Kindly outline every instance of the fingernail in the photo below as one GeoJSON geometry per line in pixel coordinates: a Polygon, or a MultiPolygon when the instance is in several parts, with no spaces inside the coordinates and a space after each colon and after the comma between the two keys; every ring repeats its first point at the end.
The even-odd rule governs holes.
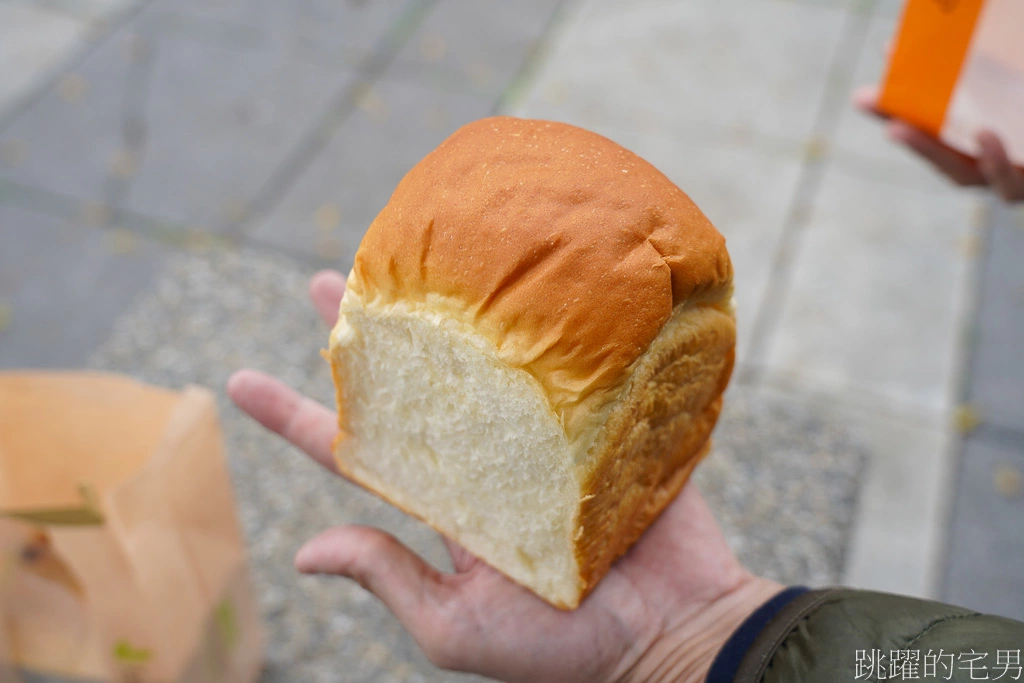
{"type": "Polygon", "coordinates": [[[311,544],[307,543],[298,550],[294,559],[294,565],[297,570],[302,573],[309,574],[317,573],[314,561],[314,553],[311,544]]]}
{"type": "Polygon", "coordinates": [[[242,387],[245,381],[245,370],[236,370],[228,379],[225,386],[229,394],[233,394],[242,387]]]}

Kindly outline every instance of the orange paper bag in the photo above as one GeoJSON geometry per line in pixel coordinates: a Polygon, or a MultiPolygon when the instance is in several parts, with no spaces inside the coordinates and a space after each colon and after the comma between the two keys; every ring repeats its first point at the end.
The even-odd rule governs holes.
{"type": "Polygon", "coordinates": [[[257,680],[261,664],[263,633],[247,570],[245,548],[235,510],[213,395],[205,389],[190,387],[180,393],[146,386],[125,378],[94,373],[0,373],[0,682],[243,683],[257,680]]]}
{"type": "Polygon", "coordinates": [[[904,120],[937,137],[951,147],[970,156],[978,156],[976,135],[987,128],[1000,137],[1015,165],[1024,165],[1024,2],[1020,0],[907,0],[889,62],[878,103],[880,111],[904,120]]]}

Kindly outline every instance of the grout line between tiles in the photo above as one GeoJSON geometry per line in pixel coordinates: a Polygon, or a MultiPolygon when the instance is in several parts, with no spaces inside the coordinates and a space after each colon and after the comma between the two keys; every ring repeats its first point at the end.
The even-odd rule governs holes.
{"type": "Polygon", "coordinates": [[[267,214],[314,159],[332,135],[356,107],[359,97],[394,60],[399,50],[430,12],[438,0],[420,0],[410,8],[378,42],[363,61],[356,67],[354,77],[327,106],[307,133],[255,194],[243,217],[226,225],[225,235],[239,236],[258,218],[267,214]]]}
{"type": "MultiPolygon", "coordinates": [[[[822,153],[822,146],[827,145],[839,124],[843,110],[848,104],[847,94],[850,89],[856,64],[865,44],[870,23],[870,14],[848,12],[839,46],[835,52],[812,132],[812,144],[805,151],[799,179],[784,222],[784,228],[774,255],[766,289],[760,309],[756,314],[750,338],[747,356],[753,363],[754,372],[764,364],[789,288],[793,264],[798,253],[802,235],[807,227],[813,202],[820,189],[823,174],[828,162],[828,155],[822,153]]],[[[757,381],[756,375],[747,379],[757,381]]]]}
{"type": "Polygon", "coordinates": [[[579,4],[577,0],[559,0],[544,26],[523,58],[518,70],[498,98],[491,112],[497,114],[505,111],[529,83],[533,81],[540,67],[547,61],[560,29],[571,13],[570,6],[579,4]]]}
{"type": "Polygon", "coordinates": [[[34,79],[34,84],[24,93],[5,109],[0,111],[0,134],[22,114],[42,98],[62,76],[79,66],[111,39],[119,30],[154,0],[142,0],[122,9],[109,18],[92,22],[81,40],[81,44],[71,49],[62,59],[58,59],[53,65],[40,71],[34,79]]]}

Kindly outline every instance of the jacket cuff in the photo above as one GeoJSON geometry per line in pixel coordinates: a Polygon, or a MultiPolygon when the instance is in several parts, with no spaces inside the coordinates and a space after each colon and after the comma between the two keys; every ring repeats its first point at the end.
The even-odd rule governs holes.
{"type": "MultiPolygon", "coordinates": [[[[744,653],[731,679],[721,679],[722,683],[760,683],[768,666],[779,647],[797,627],[798,623],[807,618],[825,603],[844,591],[841,587],[815,590],[806,590],[789,600],[779,609],[775,610],[773,616],[756,634],[744,653]]],[[[708,681],[713,681],[709,674],[708,681]]]]}
{"type": "MultiPolygon", "coordinates": [[[[795,586],[782,590],[754,611],[733,633],[717,655],[709,671],[706,679],[707,683],[733,683],[737,678],[741,665],[746,662],[753,646],[757,643],[768,625],[779,616],[788,614],[794,602],[804,602],[799,599],[808,594],[810,589],[802,586],[795,586]]],[[[774,647],[769,651],[766,655],[774,651],[774,647]]]]}

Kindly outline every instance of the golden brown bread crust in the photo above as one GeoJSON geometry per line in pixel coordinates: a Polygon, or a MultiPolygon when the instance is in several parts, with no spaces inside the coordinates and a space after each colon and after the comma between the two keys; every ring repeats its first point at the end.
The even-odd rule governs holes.
{"type": "Polygon", "coordinates": [[[734,362],[735,326],[731,315],[709,308],[687,311],[674,320],[634,368],[621,404],[616,407],[588,457],[592,470],[583,478],[580,514],[575,551],[586,595],[607,571],[615,559],[626,552],[684,485],[693,469],[710,449],[710,434],[722,409],[722,394],[730,378],[734,362]]]}
{"type": "Polygon", "coordinates": [[[566,124],[496,116],[465,125],[409,172],[367,232],[356,255],[350,287],[368,304],[403,300],[453,303],[452,314],[467,320],[497,347],[500,358],[511,367],[523,368],[540,381],[572,440],[593,424],[587,419],[621,386],[631,365],[650,345],[677,305],[690,301],[724,302],[730,298],[732,271],[724,240],[693,202],[653,166],[604,137],[566,124]]]}
{"type": "MultiPolygon", "coordinates": [[[[609,542],[602,548],[605,552],[593,555],[583,555],[581,549],[577,550],[580,563],[580,575],[583,582],[583,591],[580,597],[580,602],[596,587],[616,559],[625,554],[676,497],[688,481],[693,471],[703,458],[710,452],[713,442],[709,439],[699,448],[691,453],[680,449],[677,459],[679,466],[674,469],[666,469],[664,479],[659,485],[647,492],[647,498],[636,508],[635,513],[628,523],[622,526],[617,535],[609,538],[609,542]]],[[[563,610],[568,607],[560,606],[563,610]]]]}
{"type": "Polygon", "coordinates": [[[337,413],[337,422],[339,430],[332,443],[332,451],[336,453],[339,442],[347,436],[345,426],[345,405],[343,391],[343,380],[342,376],[343,368],[334,359],[328,350],[321,350],[321,356],[329,363],[335,390],[335,394],[337,413]]]}

